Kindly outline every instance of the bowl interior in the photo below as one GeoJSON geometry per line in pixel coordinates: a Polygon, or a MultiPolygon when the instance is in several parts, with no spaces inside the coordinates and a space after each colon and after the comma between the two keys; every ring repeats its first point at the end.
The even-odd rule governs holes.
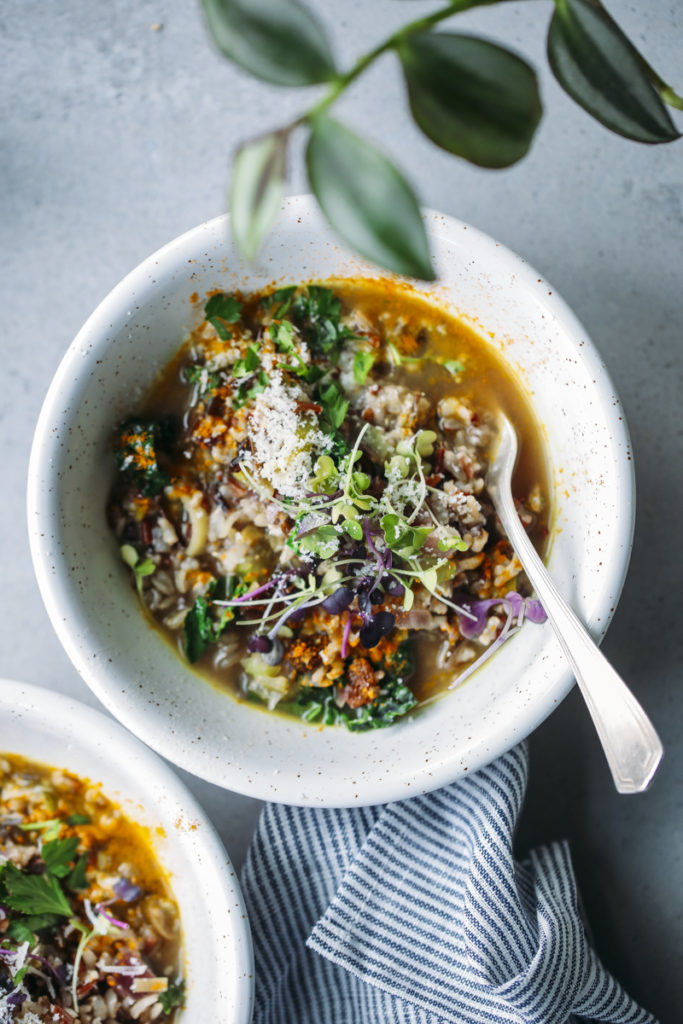
{"type": "Polygon", "coordinates": [[[231,1024],[246,1024],[250,1020],[252,996],[252,955],[249,928],[237,878],[227,856],[204,812],[167,766],[125,730],[100,713],[64,697],[33,686],[2,680],[0,684],[0,752],[18,754],[47,766],[63,768],[102,785],[103,791],[130,819],[147,828],[156,856],[167,874],[181,913],[184,969],[187,984],[187,998],[182,1020],[220,1019],[231,1024]]]}
{"type": "MultiPolygon", "coordinates": [[[[429,790],[490,761],[536,727],[568,691],[572,679],[549,626],[525,628],[460,688],[388,729],[353,735],[339,729],[321,729],[240,704],[188,669],[141,614],[103,514],[111,479],[109,448],[112,426],[131,410],[202,314],[189,298],[216,288],[257,290],[273,283],[378,275],[378,271],[336,245],[310,198],[288,199],[268,248],[268,260],[257,267],[245,267],[232,246],[225,217],[204,224],[166,246],[127,277],[98,308],[74,341],[54,380],[39,421],[29,472],[29,526],[36,572],[53,625],[80,674],[111,712],[147,743],[184,768],[212,782],[249,795],[292,803],[336,806],[383,802],[429,790]]],[[[633,485],[627,431],[609,377],[585,332],[553,289],[518,257],[474,229],[441,214],[425,214],[440,277],[437,285],[417,285],[436,302],[474,326],[505,358],[529,396],[546,438],[555,503],[549,565],[559,588],[598,638],[604,633],[622,587],[630,550],[633,522],[633,485]]]]}

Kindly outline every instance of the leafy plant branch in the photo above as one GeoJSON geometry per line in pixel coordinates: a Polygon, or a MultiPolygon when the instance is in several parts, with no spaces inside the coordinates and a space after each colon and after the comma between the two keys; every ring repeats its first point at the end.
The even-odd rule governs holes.
{"type": "MultiPolygon", "coordinates": [[[[526,156],[541,118],[542,108],[535,71],[521,56],[478,36],[434,29],[462,11],[510,0],[456,0],[399,28],[343,72],[337,69],[324,26],[300,0],[202,0],[210,29],[220,52],[262,80],[285,87],[327,84],[327,91],[291,124],[242,144],[235,157],[230,202],[233,232],[237,245],[248,259],[254,258],[276,218],[284,193],[289,138],[295,129],[307,131],[306,166],[311,188],[332,228],[351,247],[370,260],[393,271],[429,280],[434,277],[426,234],[414,192],[400,172],[382,152],[329,115],[330,107],[382,54],[393,53],[400,62],[412,115],[419,128],[439,147],[478,166],[495,169],[510,166],[526,156]]],[[[550,68],[562,88],[597,121],[626,139],[649,144],[670,142],[681,137],[666,107],[683,108],[683,99],[657,74],[622,31],[599,0],[555,0],[546,42],[550,68]]]]}

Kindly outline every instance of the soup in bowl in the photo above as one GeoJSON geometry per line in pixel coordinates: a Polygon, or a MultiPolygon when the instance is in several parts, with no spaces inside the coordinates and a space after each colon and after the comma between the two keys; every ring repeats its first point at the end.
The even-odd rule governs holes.
{"type": "Polygon", "coordinates": [[[287,201],[266,267],[245,268],[231,247],[226,217],[210,222],[167,246],[122,281],[84,327],[58,371],[38,425],[31,466],[29,517],[35,566],[52,621],[77,668],[110,710],[158,751],[209,781],[260,797],[323,805],[382,802],[429,790],[487,762],[534,728],[569,689],[571,675],[488,502],[484,480],[499,407],[513,419],[523,444],[514,487],[521,514],[560,588],[597,636],[604,632],[624,579],[632,528],[632,483],[626,429],[606,372],[580,325],[543,280],[495,242],[450,218],[426,214],[440,277],[436,285],[411,284],[382,273],[339,249],[306,196],[287,201]]]}
{"type": "Polygon", "coordinates": [[[47,689],[2,679],[0,687],[0,887],[1,894],[0,1019],[11,1024],[62,1021],[168,1021],[172,1024],[209,1019],[245,1024],[252,1018],[253,964],[250,934],[239,884],[215,830],[198,804],[168,766],[110,717],[47,689]]]}

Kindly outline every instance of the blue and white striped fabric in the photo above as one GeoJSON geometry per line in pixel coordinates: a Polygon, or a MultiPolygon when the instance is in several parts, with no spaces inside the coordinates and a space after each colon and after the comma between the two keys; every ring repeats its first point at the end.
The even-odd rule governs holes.
{"type": "Polygon", "coordinates": [[[431,794],[379,807],[330,810],[269,805],[265,808],[242,877],[254,938],[256,969],[255,1024],[566,1024],[574,1017],[625,1024],[657,1024],[653,1017],[638,1007],[600,964],[584,935],[568,848],[564,842],[542,847],[520,865],[513,860],[512,839],[526,786],[528,762],[526,745],[521,745],[484,770],[431,794]]]}

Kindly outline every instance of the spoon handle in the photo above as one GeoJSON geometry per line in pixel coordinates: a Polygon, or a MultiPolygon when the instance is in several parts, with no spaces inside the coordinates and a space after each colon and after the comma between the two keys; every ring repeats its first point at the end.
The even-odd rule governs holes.
{"type": "Polygon", "coordinates": [[[561,597],[529,539],[518,517],[510,489],[503,485],[490,484],[489,491],[503,526],[528,578],[544,608],[573,671],[589,710],[603,747],[618,793],[643,792],[650,784],[663,754],[662,744],[648,717],[626,685],[601,652],[573,611],[561,597]]]}

